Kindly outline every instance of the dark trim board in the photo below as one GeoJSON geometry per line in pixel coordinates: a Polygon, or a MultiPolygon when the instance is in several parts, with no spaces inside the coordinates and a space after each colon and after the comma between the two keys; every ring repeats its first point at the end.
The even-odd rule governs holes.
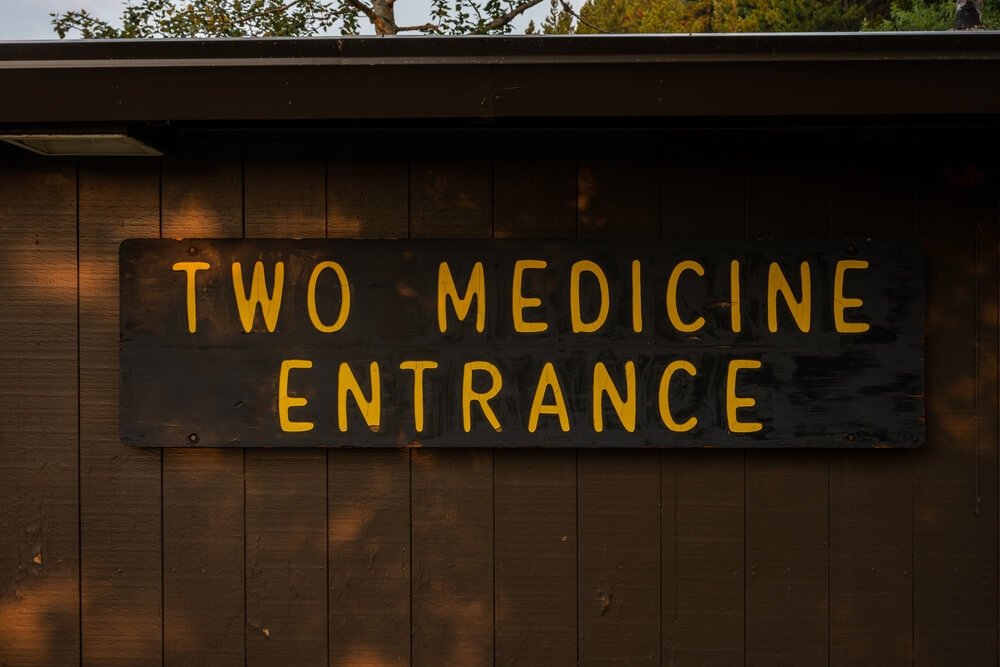
{"type": "Polygon", "coordinates": [[[990,84],[1000,73],[1000,34],[988,32],[974,33],[642,36],[345,38],[289,39],[18,42],[0,43],[0,89],[10,92],[0,110],[0,124],[11,127],[35,124],[214,121],[421,120],[446,119],[459,122],[537,118],[694,118],[859,117],[967,115],[1000,113],[1000,94],[990,84]]]}

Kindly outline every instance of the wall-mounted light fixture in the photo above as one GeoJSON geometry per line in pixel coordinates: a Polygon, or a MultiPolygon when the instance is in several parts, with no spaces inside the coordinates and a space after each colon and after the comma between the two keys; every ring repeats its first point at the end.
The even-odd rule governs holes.
{"type": "Polygon", "coordinates": [[[0,140],[10,143],[35,153],[48,156],[80,157],[86,156],[161,156],[163,152],[135,138],[123,133],[59,134],[35,133],[22,133],[20,134],[0,134],[0,140]]]}

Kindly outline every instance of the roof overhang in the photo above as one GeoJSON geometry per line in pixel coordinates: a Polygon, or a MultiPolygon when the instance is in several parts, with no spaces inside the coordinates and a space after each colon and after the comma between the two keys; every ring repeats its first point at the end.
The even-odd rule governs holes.
{"type": "Polygon", "coordinates": [[[727,119],[934,117],[983,117],[1000,113],[1000,33],[990,32],[521,37],[442,37],[69,41],[0,43],[0,87],[5,93],[0,109],[0,129],[65,127],[86,124],[193,122],[373,122],[571,120],[607,118],[664,121],[727,119]]]}

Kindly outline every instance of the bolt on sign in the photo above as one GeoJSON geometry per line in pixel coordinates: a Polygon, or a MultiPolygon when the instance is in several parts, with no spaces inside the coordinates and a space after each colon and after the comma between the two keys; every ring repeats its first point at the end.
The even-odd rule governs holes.
{"type": "Polygon", "coordinates": [[[145,446],[804,447],[914,447],[923,442],[923,263],[916,243],[859,241],[665,244],[624,242],[286,240],[196,240],[126,240],[120,248],[121,436],[125,443],[145,446]]]}

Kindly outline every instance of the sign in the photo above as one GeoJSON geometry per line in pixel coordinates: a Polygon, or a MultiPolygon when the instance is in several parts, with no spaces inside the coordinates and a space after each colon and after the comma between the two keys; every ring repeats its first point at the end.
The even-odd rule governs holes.
{"type": "Polygon", "coordinates": [[[573,241],[199,240],[128,240],[121,245],[121,440],[143,446],[799,447],[912,447],[923,443],[923,264],[916,243],[866,241],[715,243],[573,241]]]}

